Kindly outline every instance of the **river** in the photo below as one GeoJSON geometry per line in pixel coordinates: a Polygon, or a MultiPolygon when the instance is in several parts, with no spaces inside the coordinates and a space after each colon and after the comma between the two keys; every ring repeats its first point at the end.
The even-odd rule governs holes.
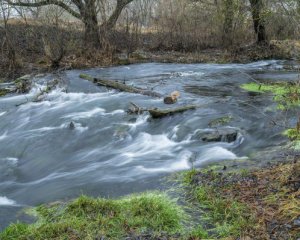
{"type": "Polygon", "coordinates": [[[256,161],[252,157],[260,151],[285,144],[287,140],[281,133],[283,128],[270,124],[270,119],[279,119],[281,113],[276,110],[276,105],[268,95],[253,95],[241,89],[240,84],[252,81],[252,79],[290,81],[298,79],[297,72],[283,70],[285,62],[272,60],[243,64],[172,64],[150,63],[116,67],[66,71],[56,75],[51,74],[35,78],[35,87],[27,95],[11,95],[0,98],[0,230],[13,221],[24,218],[21,210],[26,207],[59,200],[67,200],[83,194],[105,197],[116,197],[130,193],[163,188],[163,178],[175,172],[203,166],[210,163],[238,159],[246,161],[256,161]],[[178,103],[174,106],[196,104],[201,107],[194,110],[161,119],[151,119],[147,113],[139,116],[126,114],[130,101],[142,107],[166,107],[162,100],[141,95],[119,92],[96,86],[92,83],[79,78],[80,72],[106,79],[118,80],[134,86],[151,89],[166,95],[175,90],[181,93],[178,103]],[[226,116],[230,116],[231,121],[226,124],[227,128],[238,129],[238,136],[234,142],[205,142],[198,138],[199,133],[214,131],[215,127],[209,126],[211,121],[226,116]],[[52,91],[40,102],[31,102],[30,100],[49,80],[60,78],[64,85],[52,91]],[[74,122],[75,128],[70,130],[70,122],[74,122]]]}

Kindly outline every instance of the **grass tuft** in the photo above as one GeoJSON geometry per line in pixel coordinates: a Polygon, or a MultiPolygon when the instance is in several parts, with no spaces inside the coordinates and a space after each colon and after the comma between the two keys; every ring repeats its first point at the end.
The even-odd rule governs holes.
{"type": "Polygon", "coordinates": [[[40,220],[36,224],[29,225],[17,223],[11,225],[0,234],[0,239],[7,240],[20,240],[33,239],[37,240],[52,239],[95,239],[103,237],[110,239],[121,239],[130,236],[138,236],[145,233],[158,234],[164,232],[169,235],[182,232],[183,227],[182,223],[185,219],[185,214],[181,208],[164,194],[160,193],[146,193],[138,195],[133,195],[117,200],[104,199],[100,198],[96,199],[85,196],[82,196],[67,204],[42,205],[36,209],[40,220]]]}

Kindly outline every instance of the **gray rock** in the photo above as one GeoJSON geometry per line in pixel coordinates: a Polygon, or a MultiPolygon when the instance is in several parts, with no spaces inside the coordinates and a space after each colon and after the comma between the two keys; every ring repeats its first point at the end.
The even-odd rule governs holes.
{"type": "Polygon", "coordinates": [[[217,129],[212,131],[208,133],[206,133],[201,136],[201,140],[205,142],[226,142],[230,143],[236,141],[238,134],[238,130],[233,128],[224,128],[220,129],[217,129]]]}
{"type": "Polygon", "coordinates": [[[298,217],[298,218],[294,220],[293,224],[296,226],[300,227],[300,217],[298,217]]]}

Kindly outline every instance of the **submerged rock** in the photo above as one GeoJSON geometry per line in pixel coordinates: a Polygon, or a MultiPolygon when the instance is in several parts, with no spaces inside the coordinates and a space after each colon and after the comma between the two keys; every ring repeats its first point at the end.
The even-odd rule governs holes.
{"type": "Polygon", "coordinates": [[[71,121],[69,125],[69,129],[71,130],[75,129],[75,125],[73,121],[71,121]]]}

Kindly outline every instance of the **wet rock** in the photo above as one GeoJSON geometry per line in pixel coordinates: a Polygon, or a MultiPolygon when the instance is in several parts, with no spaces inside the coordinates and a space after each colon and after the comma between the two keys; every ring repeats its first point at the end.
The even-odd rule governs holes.
{"type": "Polygon", "coordinates": [[[238,134],[238,130],[233,128],[224,128],[220,129],[217,129],[212,131],[208,133],[206,133],[201,136],[201,140],[205,142],[226,142],[230,143],[236,141],[238,134]]]}
{"type": "Polygon", "coordinates": [[[300,227],[300,217],[298,217],[298,218],[294,220],[293,225],[294,223],[294,226],[300,227]]]}
{"type": "Polygon", "coordinates": [[[69,125],[69,129],[71,130],[75,129],[75,125],[73,121],[71,121],[69,125]]]}

